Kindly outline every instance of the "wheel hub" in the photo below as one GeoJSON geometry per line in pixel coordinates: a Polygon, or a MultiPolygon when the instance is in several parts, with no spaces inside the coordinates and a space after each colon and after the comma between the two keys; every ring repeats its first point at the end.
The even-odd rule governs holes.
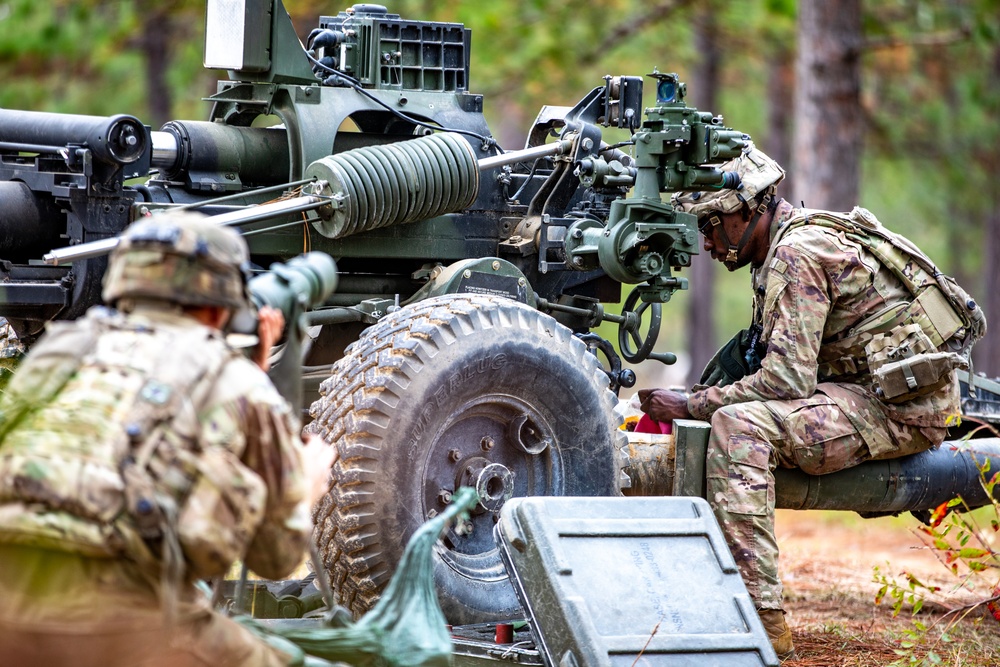
{"type": "Polygon", "coordinates": [[[472,511],[476,513],[489,512],[498,512],[505,502],[512,497],[514,490],[514,473],[501,463],[490,462],[483,458],[478,457],[469,460],[459,476],[457,487],[468,486],[474,487],[480,498],[479,505],[472,511]]]}

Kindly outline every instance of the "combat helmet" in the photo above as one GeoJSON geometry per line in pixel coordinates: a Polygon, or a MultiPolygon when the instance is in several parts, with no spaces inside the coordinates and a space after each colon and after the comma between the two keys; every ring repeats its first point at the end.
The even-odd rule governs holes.
{"type": "Polygon", "coordinates": [[[757,148],[752,142],[748,142],[741,155],[720,166],[720,171],[736,173],[740,178],[738,187],[707,191],[679,193],[673,196],[672,203],[678,210],[693,214],[698,218],[699,230],[706,235],[710,227],[721,225],[720,215],[740,211],[744,205],[754,210],[747,227],[738,244],[734,244],[726,237],[725,230],[721,229],[723,240],[729,247],[725,263],[732,269],[737,260],[738,253],[748,241],[759,218],[767,209],[776,192],[776,186],[785,177],[785,172],[779,164],[757,148]]]}
{"type": "Polygon", "coordinates": [[[191,212],[166,212],[142,218],[127,229],[112,254],[104,278],[102,295],[105,302],[112,305],[123,299],[155,300],[194,306],[205,305],[239,309],[247,306],[246,276],[249,266],[249,252],[245,241],[234,229],[218,225],[205,216],[191,212]]]}

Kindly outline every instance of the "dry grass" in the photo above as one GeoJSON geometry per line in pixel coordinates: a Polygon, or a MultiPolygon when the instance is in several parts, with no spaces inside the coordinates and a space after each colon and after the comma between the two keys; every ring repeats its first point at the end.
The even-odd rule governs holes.
{"type": "MultiPolygon", "coordinates": [[[[906,569],[927,581],[950,589],[956,582],[910,530],[918,524],[913,518],[886,518],[865,520],[848,513],[781,511],[777,521],[777,535],[781,551],[781,564],[789,623],[792,629],[799,660],[785,663],[785,667],[882,667],[900,658],[895,652],[913,622],[908,608],[894,618],[890,604],[874,605],[874,598],[879,585],[873,581],[873,567],[879,566],[885,574],[895,575],[906,569]]],[[[940,656],[942,666],[983,667],[1000,665],[1000,625],[988,615],[978,614],[963,621],[950,632],[952,641],[938,644],[932,649],[940,656]]],[[[929,604],[918,616],[928,627],[941,620],[944,608],[929,604]]],[[[914,654],[919,658],[927,654],[924,648],[914,654]]],[[[936,638],[941,634],[932,628],[930,636],[936,638]]]]}

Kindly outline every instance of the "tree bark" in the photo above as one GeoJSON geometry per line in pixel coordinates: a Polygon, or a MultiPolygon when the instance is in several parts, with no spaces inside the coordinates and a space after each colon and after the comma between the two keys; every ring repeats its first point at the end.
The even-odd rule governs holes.
{"type": "MultiPolygon", "coordinates": [[[[715,300],[714,296],[717,266],[710,256],[703,252],[693,256],[689,273],[690,297],[687,309],[686,329],[690,364],[686,383],[689,387],[698,382],[704,367],[717,350],[716,321],[714,310],[715,300]]],[[[690,88],[692,103],[701,110],[717,113],[716,107],[721,57],[716,31],[715,13],[710,3],[699,7],[695,23],[696,50],[702,56],[694,69],[690,88]]]]}
{"type": "MultiPolygon", "coordinates": [[[[1000,291],[997,287],[1000,283],[1000,188],[995,185],[983,194],[991,200],[985,222],[984,274],[982,300],[989,328],[986,337],[975,346],[975,371],[982,372],[991,377],[1000,377],[1000,291]]],[[[989,90],[996,91],[1000,81],[1000,46],[994,48],[989,80],[991,84],[989,90]]],[[[993,142],[989,157],[983,166],[989,173],[996,174],[1000,166],[1000,148],[993,142]]],[[[994,118],[1000,114],[1000,95],[994,92],[992,99],[994,118]]]]}
{"type": "Polygon", "coordinates": [[[796,72],[794,161],[796,172],[794,202],[804,201],[807,207],[838,210],[850,209],[858,200],[863,127],[860,100],[860,51],[862,40],[860,0],[802,0],[799,4],[798,29],[798,52],[796,72]]]}
{"type": "Polygon", "coordinates": [[[151,124],[156,129],[171,119],[172,103],[172,95],[167,80],[167,72],[169,67],[171,42],[170,13],[164,8],[158,9],[150,8],[146,14],[143,23],[143,37],[140,45],[145,61],[149,111],[151,124]]]}
{"type": "Polygon", "coordinates": [[[781,165],[786,171],[785,177],[778,187],[778,196],[791,200],[795,181],[795,167],[792,151],[794,121],[793,114],[795,99],[795,57],[793,47],[785,40],[777,40],[767,57],[768,96],[767,101],[767,131],[765,145],[761,146],[767,154],[781,165]]]}

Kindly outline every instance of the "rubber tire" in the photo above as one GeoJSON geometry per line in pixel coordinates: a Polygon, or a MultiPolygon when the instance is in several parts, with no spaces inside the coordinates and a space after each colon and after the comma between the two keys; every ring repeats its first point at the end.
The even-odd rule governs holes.
{"type": "MultiPolygon", "coordinates": [[[[620,496],[619,419],[612,414],[616,399],[595,356],[565,327],[541,312],[507,298],[460,294],[430,298],[386,316],[349,347],[320,388],[321,398],[312,405],[310,429],[338,447],[339,456],[333,467],[331,490],[314,509],[315,539],[339,602],[359,618],[374,605],[398,564],[408,539],[431,512],[441,510],[436,488],[463,468],[446,456],[454,449],[462,449],[463,460],[485,447],[477,434],[490,430],[498,442],[486,455],[514,469],[512,495],[620,496]],[[520,436],[500,435],[504,421],[518,410],[531,417],[530,425],[550,437],[550,444],[541,454],[530,454],[515,445],[520,436]]],[[[435,557],[435,581],[443,611],[452,625],[478,623],[524,616],[492,539],[497,512],[480,513],[468,541],[449,532],[458,547],[439,541],[435,557]]]]}

